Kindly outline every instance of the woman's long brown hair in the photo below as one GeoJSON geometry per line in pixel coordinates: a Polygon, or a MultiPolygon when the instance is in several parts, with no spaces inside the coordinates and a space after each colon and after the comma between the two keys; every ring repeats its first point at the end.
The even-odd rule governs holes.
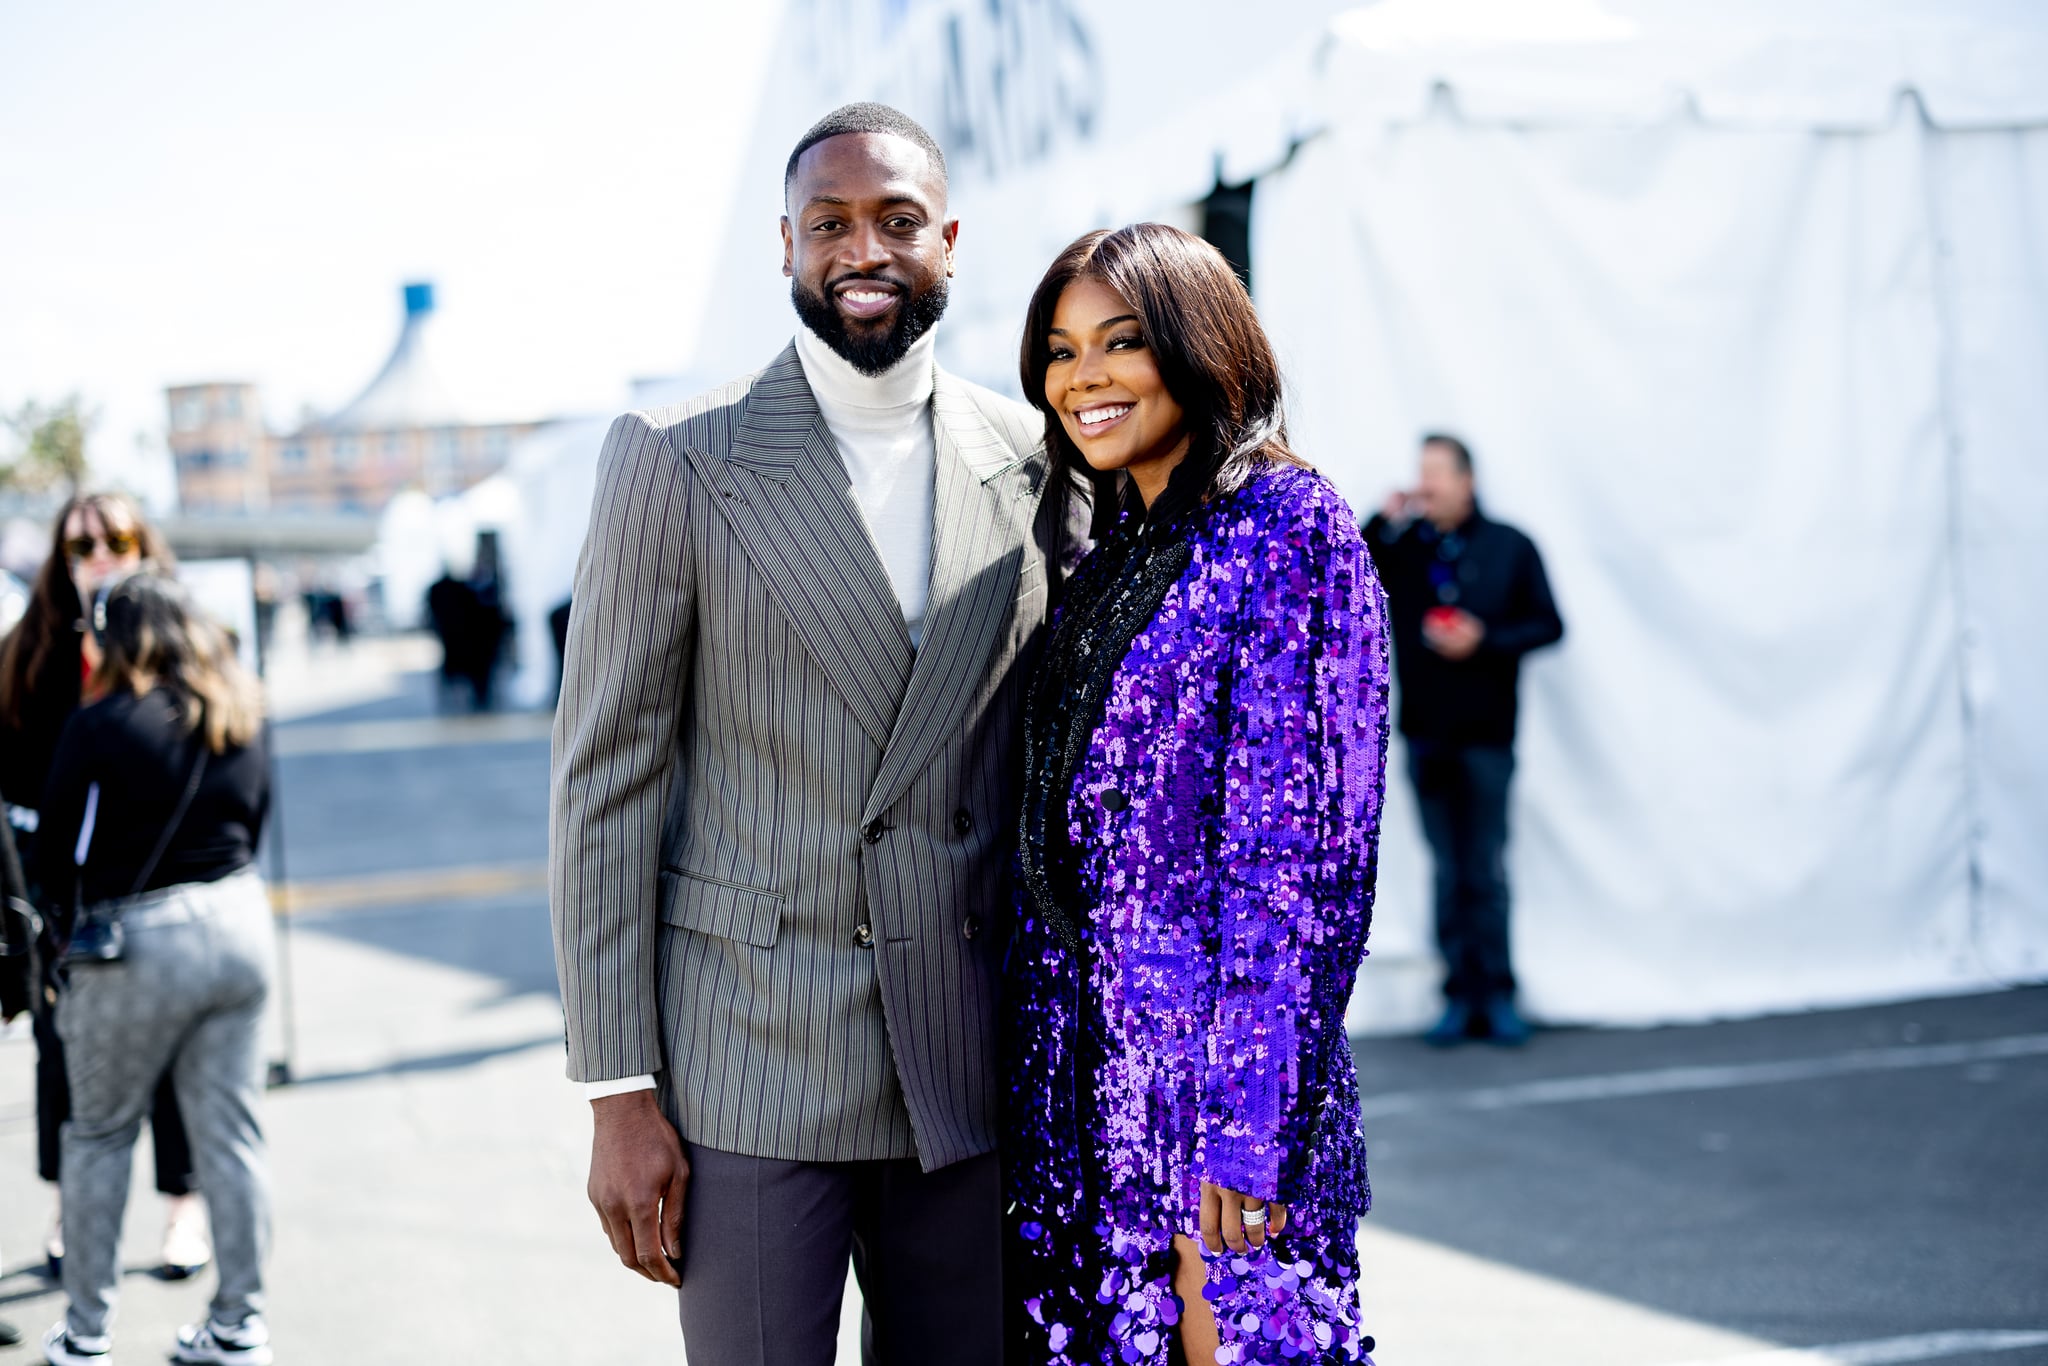
{"type": "Polygon", "coordinates": [[[174,566],[169,549],[135,501],[124,494],[111,492],[80,495],[67,501],[55,519],[50,553],[37,576],[25,614],[0,645],[0,727],[17,728],[24,723],[29,702],[42,681],[58,642],[75,633],[85,612],[72,579],[65,544],[65,527],[73,513],[82,510],[94,512],[106,532],[129,530],[137,537],[141,557],[167,572],[174,566]]]}
{"type": "Polygon", "coordinates": [[[1118,482],[1093,470],[1072,442],[1045,391],[1053,317],[1064,289],[1078,279],[1096,278],[1115,290],[1133,310],[1168,392],[1184,411],[1191,440],[1188,455],[1205,499],[1233,492],[1269,463],[1306,464],[1287,445],[1280,369],[1247,290],[1220,252],[1203,239],[1165,224],[1145,222],[1083,235],[1057,255],[1030,300],[1020,351],[1020,377],[1025,398],[1044,415],[1053,478],[1064,488],[1083,477],[1095,488],[1097,536],[1113,524],[1118,482]]]}
{"type": "Polygon", "coordinates": [[[99,628],[103,659],[91,685],[95,697],[126,691],[140,696],[162,688],[180,709],[188,727],[202,730],[209,749],[218,754],[248,744],[260,730],[262,719],[261,686],[238,659],[230,635],[202,612],[180,584],[155,572],[140,572],[120,581],[104,593],[104,625],[99,628]]]}

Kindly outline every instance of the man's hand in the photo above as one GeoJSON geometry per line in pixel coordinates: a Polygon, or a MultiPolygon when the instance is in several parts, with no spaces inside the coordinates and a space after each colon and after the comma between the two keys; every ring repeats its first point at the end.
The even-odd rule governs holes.
{"type": "Polygon", "coordinates": [[[588,1195],[622,1264],[651,1280],[678,1287],[681,1280],[670,1259],[681,1257],[680,1231],[690,1171],[678,1134],[662,1114],[650,1089],[592,1100],[594,1129],[588,1195]]]}
{"type": "Polygon", "coordinates": [[[1426,613],[1422,625],[1424,640],[1428,647],[1449,660],[1460,661],[1467,659],[1477,650],[1485,634],[1485,627],[1475,615],[1461,609],[1445,608],[1426,613]]]}
{"type": "Polygon", "coordinates": [[[1225,1247],[1242,1256],[1251,1248],[1262,1247],[1269,1235],[1277,1235],[1285,1228],[1287,1217],[1286,1207],[1276,1202],[1268,1202],[1203,1181],[1201,1186],[1200,1227],[1203,1242],[1211,1253],[1221,1253],[1225,1247]],[[1246,1211],[1262,1211],[1268,1217],[1248,1225],[1244,1218],[1246,1211]]]}
{"type": "Polygon", "coordinates": [[[1411,490],[1394,490],[1388,494],[1381,507],[1381,515],[1390,522],[1403,522],[1411,520],[1418,515],[1420,496],[1418,492],[1411,490]]]}

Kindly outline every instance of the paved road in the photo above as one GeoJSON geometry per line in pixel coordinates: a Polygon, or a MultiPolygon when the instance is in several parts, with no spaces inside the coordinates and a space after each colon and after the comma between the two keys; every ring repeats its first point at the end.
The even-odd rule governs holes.
{"type": "MultiPolygon", "coordinates": [[[[2048,991],[2040,990],[1676,1030],[1546,1032],[1522,1055],[1474,1047],[1445,1056],[1400,1039],[1358,1044],[1378,1204],[1362,1238],[1368,1313],[1384,1366],[1824,1366],[1935,1359],[1970,1366],[2048,1365],[2048,991]],[[1793,1357],[1760,1355],[1782,1345],[1836,1349],[1793,1357]]],[[[559,1031],[543,899],[530,877],[544,859],[546,742],[530,723],[431,723],[425,679],[407,678],[384,698],[281,727],[280,792],[289,878],[325,891],[291,935],[299,1083],[270,1096],[280,1218],[273,1315],[286,1362],[679,1360],[671,1297],[609,1265],[581,1193],[588,1117],[560,1078],[559,1031]],[[416,886],[441,886],[448,899],[403,901],[416,886]]],[[[31,1178],[27,1043],[0,1041],[0,1245],[16,1265],[39,1238],[48,1198],[31,1178]]],[[[130,1220],[123,1351],[146,1358],[203,1305],[203,1287],[164,1285],[146,1275],[158,1226],[144,1160],[130,1220]]],[[[0,1316],[38,1330],[56,1314],[56,1296],[31,1270],[0,1277],[0,1316]]],[[[0,1350],[0,1366],[34,1355],[0,1350]]]]}

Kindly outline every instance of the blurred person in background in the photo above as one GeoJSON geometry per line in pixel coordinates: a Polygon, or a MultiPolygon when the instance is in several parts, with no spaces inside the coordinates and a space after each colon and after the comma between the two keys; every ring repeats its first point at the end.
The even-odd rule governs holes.
{"type": "Polygon", "coordinates": [[[92,610],[102,657],[84,704],[64,726],[43,798],[34,871],[59,919],[60,940],[75,947],[82,927],[118,924],[106,955],[64,960],[58,1015],[71,1084],[72,1111],[62,1133],[65,1317],[44,1336],[43,1348],[53,1366],[106,1361],[120,1273],[118,1254],[135,1141],[161,1077],[172,1077],[211,1212],[219,1281],[208,1318],[181,1331],[171,1359],[183,1363],[270,1362],[261,1269],[270,1235],[267,1164],[256,1112],[265,1069],[260,1031],[275,957],[270,907],[253,861],[270,799],[259,686],[239,662],[227,633],[203,616],[175,580],[141,571],[100,590],[92,610]]]}
{"type": "Polygon", "coordinates": [[[471,651],[465,672],[476,711],[487,712],[493,708],[495,678],[514,624],[505,607],[505,581],[500,558],[498,534],[494,531],[478,532],[475,561],[468,585],[473,594],[476,614],[472,630],[471,651]]]}
{"type": "MultiPolygon", "coordinates": [[[[36,980],[35,932],[37,923],[12,830],[5,818],[0,819],[0,1025],[10,1024],[31,1007],[36,980]]],[[[0,1347],[15,1345],[22,1339],[18,1330],[12,1323],[0,1319],[0,1347]]],[[[0,1278],[6,1274],[4,1249],[0,1249],[0,1278]]],[[[0,817],[4,816],[4,792],[0,792],[0,817]]]]}
{"type": "Polygon", "coordinates": [[[1434,865],[1435,933],[1445,965],[1444,1011],[1425,1039],[1444,1047],[1482,1032],[1497,1044],[1522,1045],[1530,1032],[1517,1007],[1509,939],[1510,895],[1505,865],[1520,661],[1528,652],[1560,641],[1564,630],[1536,546],[1523,532],[1485,516],[1477,502],[1471,452],[1457,436],[1431,433],[1421,443],[1419,479],[1415,489],[1395,492],[1363,528],[1391,603],[1400,696],[1399,727],[1408,745],[1409,771],[1434,865]]]}
{"type": "Polygon", "coordinates": [[[469,657],[473,651],[469,643],[478,609],[475,592],[467,582],[456,577],[452,569],[444,564],[443,572],[429,587],[425,596],[426,616],[442,651],[436,699],[439,709],[448,710],[456,691],[466,679],[469,657]]]}
{"type": "MultiPolygon", "coordinates": [[[[31,906],[48,904],[33,883],[40,803],[58,739],[101,655],[86,618],[95,594],[115,577],[133,572],[145,559],[166,573],[173,564],[169,549],[132,499],[115,492],[74,497],[60,511],[53,528],[53,546],[35,581],[25,614],[0,644],[0,800],[31,881],[27,895],[31,906]]],[[[157,1086],[151,1117],[156,1186],[167,1198],[162,1255],[165,1273],[174,1279],[196,1273],[210,1258],[203,1205],[196,1192],[190,1148],[169,1077],[157,1086]]],[[[34,991],[39,1171],[43,1180],[58,1185],[61,1165],[60,1131],[70,1106],[64,1054],[50,982],[34,991]]],[[[59,1275],[64,1252],[60,1204],[44,1249],[52,1277],[59,1275]]]]}

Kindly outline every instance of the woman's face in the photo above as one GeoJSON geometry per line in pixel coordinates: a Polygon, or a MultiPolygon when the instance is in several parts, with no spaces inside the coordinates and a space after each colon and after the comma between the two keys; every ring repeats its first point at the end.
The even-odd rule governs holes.
{"type": "Polygon", "coordinates": [[[1183,410],[1167,390],[1153,354],[1147,346],[1135,311],[1117,291],[1098,279],[1082,277],[1067,285],[1057,302],[1047,343],[1048,361],[1044,382],[1046,400],[1059,416],[1069,438],[1095,471],[1125,470],[1148,506],[1163,492],[1172,469],[1185,457],[1190,443],[1183,410]]]}
{"type": "Polygon", "coordinates": [[[72,510],[66,518],[64,533],[64,551],[72,579],[82,602],[89,606],[99,589],[111,579],[136,568],[142,559],[137,527],[117,519],[110,523],[96,506],[86,505],[72,510]]]}

